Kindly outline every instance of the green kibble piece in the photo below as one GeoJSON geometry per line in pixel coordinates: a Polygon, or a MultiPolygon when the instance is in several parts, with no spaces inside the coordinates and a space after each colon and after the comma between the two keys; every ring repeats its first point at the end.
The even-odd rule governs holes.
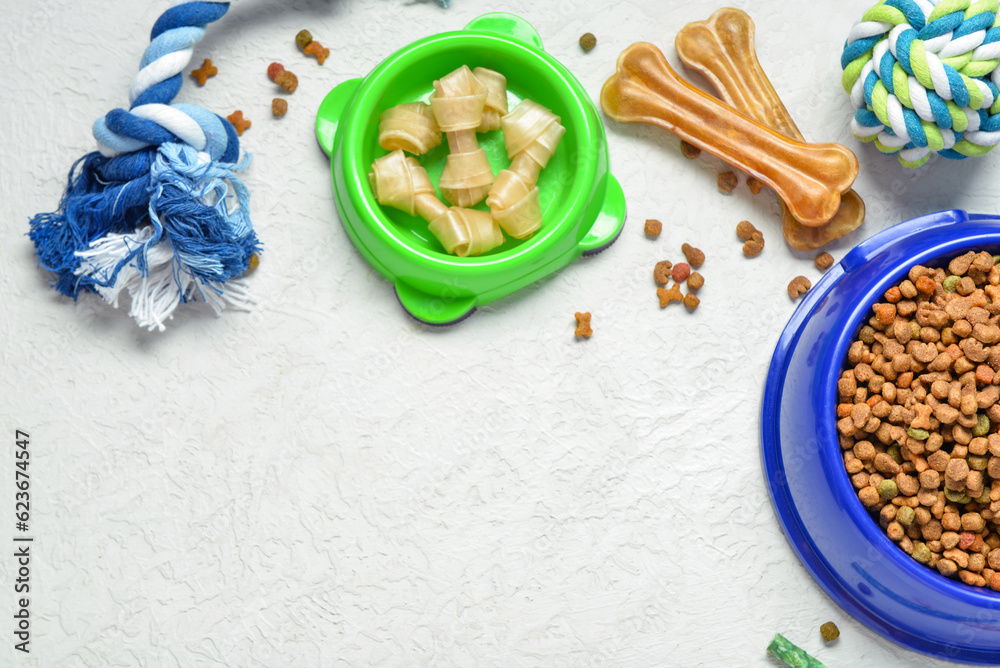
{"type": "Polygon", "coordinates": [[[915,518],[915,513],[914,509],[908,506],[901,506],[898,510],[895,518],[902,526],[907,527],[911,525],[915,518]]]}
{"type": "Polygon", "coordinates": [[[971,429],[973,436],[984,436],[988,434],[991,426],[989,418],[984,414],[980,413],[977,417],[977,424],[971,429]]]}
{"type": "Polygon", "coordinates": [[[311,33],[307,30],[302,30],[296,35],[295,39],[297,46],[301,49],[305,49],[313,40],[311,33]]]}
{"type": "Polygon", "coordinates": [[[926,564],[931,559],[931,552],[928,546],[922,542],[916,542],[913,546],[912,557],[918,562],[926,564]]]}
{"type": "Polygon", "coordinates": [[[579,37],[579,43],[582,49],[586,52],[588,52],[596,46],[596,37],[592,33],[588,32],[579,37]]]}
{"type": "Polygon", "coordinates": [[[991,502],[990,490],[987,488],[979,498],[975,499],[976,502],[982,505],[989,505],[991,502]]]}
{"type": "Polygon", "coordinates": [[[988,466],[989,456],[969,455],[966,458],[970,469],[980,471],[986,470],[988,466]]]}
{"type": "Polygon", "coordinates": [[[821,625],[820,630],[823,640],[829,643],[839,638],[840,634],[839,628],[832,620],[821,625]]]}
{"type": "Polygon", "coordinates": [[[899,493],[898,487],[895,481],[890,479],[880,481],[877,488],[880,498],[884,500],[890,500],[896,497],[899,493]]]}
{"type": "Polygon", "coordinates": [[[860,331],[858,336],[861,341],[870,346],[875,340],[875,329],[868,325],[865,325],[860,331]]]}
{"type": "Polygon", "coordinates": [[[945,488],[945,495],[948,500],[954,503],[964,504],[972,502],[972,498],[960,491],[955,491],[945,488]]]}
{"type": "Polygon", "coordinates": [[[896,463],[901,465],[903,462],[901,451],[899,445],[894,444],[887,448],[887,453],[896,463]]]}
{"type": "Polygon", "coordinates": [[[955,275],[948,275],[942,282],[942,286],[945,291],[951,293],[955,293],[957,289],[957,286],[960,280],[960,277],[955,275]]]}
{"type": "Polygon", "coordinates": [[[928,439],[930,434],[927,430],[916,428],[910,427],[907,431],[908,436],[920,441],[924,441],[928,439]]]}
{"type": "Polygon", "coordinates": [[[994,264],[996,264],[1000,263],[1000,255],[994,255],[993,258],[994,264]]]}

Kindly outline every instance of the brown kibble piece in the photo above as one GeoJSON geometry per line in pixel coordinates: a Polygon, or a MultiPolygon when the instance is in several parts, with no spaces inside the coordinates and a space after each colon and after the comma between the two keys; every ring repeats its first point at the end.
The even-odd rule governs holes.
{"type": "Polygon", "coordinates": [[[662,230],[662,225],[661,221],[654,219],[646,219],[644,227],[644,232],[648,237],[655,238],[661,234],[662,230]]]}
{"type": "Polygon", "coordinates": [[[273,116],[278,117],[284,116],[287,112],[288,104],[286,100],[282,98],[273,98],[271,107],[273,116]]]}
{"type": "Polygon", "coordinates": [[[672,263],[669,261],[661,261],[656,263],[654,270],[654,279],[657,284],[661,285],[665,285],[670,282],[672,263]]]}
{"type": "Polygon", "coordinates": [[[582,49],[586,52],[588,52],[593,49],[596,45],[597,39],[592,33],[588,32],[582,35],[579,39],[579,43],[582,49]]]}
{"type": "Polygon", "coordinates": [[[694,268],[700,267],[703,263],[705,259],[705,255],[703,251],[688,244],[684,243],[682,246],[682,251],[690,266],[694,268]]]}
{"type": "Polygon", "coordinates": [[[593,332],[591,325],[591,312],[577,312],[574,314],[577,324],[575,332],[574,331],[575,336],[585,338],[590,338],[593,332]]]}
{"type": "Polygon", "coordinates": [[[252,123],[243,117],[243,111],[238,110],[226,117],[234,127],[238,135],[242,135],[245,130],[251,127],[252,123]]]}
{"type": "Polygon", "coordinates": [[[298,84],[298,80],[295,74],[287,70],[283,70],[275,76],[274,81],[288,92],[291,93],[295,92],[298,84]]]}
{"type": "Polygon", "coordinates": [[[809,290],[812,286],[810,281],[805,276],[796,276],[788,285],[787,290],[790,297],[794,300],[809,290]]]}
{"type": "Polygon", "coordinates": [[[757,178],[753,176],[749,176],[746,181],[748,187],[752,194],[756,195],[767,185],[757,178]]]}
{"type": "Polygon", "coordinates": [[[692,312],[697,308],[700,303],[700,299],[692,293],[688,293],[688,294],[684,296],[683,301],[684,305],[692,312]]]}
{"type": "Polygon", "coordinates": [[[718,189],[724,193],[732,193],[738,184],[738,177],[733,171],[726,171],[718,175],[717,183],[718,189]]]}
{"type": "Polygon", "coordinates": [[[745,256],[749,258],[755,257],[761,253],[764,247],[764,238],[762,233],[756,230],[753,237],[745,242],[742,249],[745,256]]]}
{"type": "Polygon", "coordinates": [[[821,253],[815,258],[814,263],[819,270],[824,271],[830,268],[834,262],[833,256],[826,252],[821,253]]]}
{"type": "Polygon", "coordinates": [[[698,291],[704,284],[704,279],[702,275],[698,272],[692,272],[687,280],[687,286],[692,290],[698,291]]]}
{"type": "Polygon", "coordinates": [[[686,158],[691,159],[695,159],[699,157],[701,153],[701,149],[686,141],[681,140],[680,145],[682,155],[686,158]]]}
{"type": "Polygon", "coordinates": [[[747,219],[739,222],[736,228],[737,235],[742,241],[751,240],[756,234],[760,234],[759,230],[751,223],[747,219]]]}
{"type": "Polygon", "coordinates": [[[204,59],[203,63],[201,67],[192,71],[191,74],[195,79],[199,85],[204,85],[209,77],[215,76],[218,72],[218,69],[212,63],[211,59],[204,59]]]}
{"type": "Polygon", "coordinates": [[[820,630],[823,640],[828,643],[838,639],[840,635],[839,629],[835,623],[831,621],[821,624],[820,630]]]}
{"type": "Polygon", "coordinates": [[[330,54],[330,49],[323,47],[323,45],[316,41],[312,41],[304,47],[303,52],[306,54],[314,56],[317,60],[318,64],[322,65],[330,54]]]}

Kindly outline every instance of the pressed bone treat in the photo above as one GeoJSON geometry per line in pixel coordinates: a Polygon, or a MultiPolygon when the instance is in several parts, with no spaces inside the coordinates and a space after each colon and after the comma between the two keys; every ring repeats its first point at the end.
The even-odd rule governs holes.
{"type": "Polygon", "coordinates": [[[845,468],[861,502],[889,537],[916,561],[969,585],[1000,590],[1000,433],[1000,386],[994,382],[1000,379],[1000,270],[990,253],[969,251],[942,267],[912,266],[904,280],[886,291],[848,350],[845,368],[838,382],[837,426],[845,468]],[[944,283],[964,284],[972,289],[949,292],[944,283]]]}

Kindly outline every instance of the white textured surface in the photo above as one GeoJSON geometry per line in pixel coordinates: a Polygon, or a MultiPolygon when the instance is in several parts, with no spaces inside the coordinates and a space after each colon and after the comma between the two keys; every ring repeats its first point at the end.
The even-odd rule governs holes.
{"type": "MultiPolygon", "coordinates": [[[[352,248],[334,213],[326,159],[313,136],[313,113],[327,91],[342,80],[362,76],[397,47],[491,11],[517,12],[538,28],[548,51],[572,69],[595,99],[623,47],[640,40],[658,43],[674,65],[673,36],[687,22],[707,18],[717,5],[659,0],[541,2],[454,0],[448,11],[427,0],[242,0],[207,33],[194,58],[212,57],[220,73],[201,89],[188,78],[179,98],[224,114],[241,107],[254,124],[241,141],[255,158],[247,174],[255,224],[267,251],[251,282],[259,310],[215,317],[205,308],[185,308],[164,334],[148,334],[95,298],[67,301],[49,290],[26,235],[30,215],[56,208],[69,166],[93,147],[90,124],[109,109],[127,104],[128,87],[164,2],[3,2],[0,41],[8,92],[0,109],[1,442],[0,545],[13,538],[13,430],[24,429],[32,436],[33,650],[28,659],[13,651],[13,557],[0,556],[0,664],[43,666],[777,666],[763,649],[779,631],[832,666],[942,666],[895,646],[850,619],[814,584],[785,542],[766,495],[758,454],[758,407],[770,351],[793,308],[784,287],[798,273],[817,280],[811,253],[795,253],[781,243],[774,195],[716,191],[717,161],[683,159],[676,138],[656,129],[607,123],[612,169],[624,187],[630,215],[618,243],[444,330],[416,325],[397,305],[390,286],[352,248]],[[707,251],[702,305],[695,314],[657,306],[650,270],[657,259],[678,259],[683,241],[707,251]],[[301,80],[285,119],[271,119],[266,65],[282,60],[301,80]],[[765,232],[768,248],[755,260],[745,260],[732,230],[745,217],[765,232]],[[297,52],[292,38],[303,27],[334,51],[322,68],[297,52]],[[574,341],[573,312],[593,311],[594,338],[574,341]],[[843,630],[838,644],[823,646],[817,627],[831,619],[843,630]],[[662,218],[666,231],[654,242],[641,234],[645,217],[662,218]],[[584,55],[576,40],[586,30],[598,35],[597,49],[584,55]]],[[[759,57],[806,138],[843,142],[857,151],[863,168],[856,185],[870,212],[863,229],[828,248],[837,259],[859,241],[899,220],[951,206],[995,214],[998,155],[909,172],[849,136],[850,101],[840,88],[839,54],[846,32],[869,4],[813,3],[806,12],[767,0],[742,3],[757,23],[759,57]]]]}

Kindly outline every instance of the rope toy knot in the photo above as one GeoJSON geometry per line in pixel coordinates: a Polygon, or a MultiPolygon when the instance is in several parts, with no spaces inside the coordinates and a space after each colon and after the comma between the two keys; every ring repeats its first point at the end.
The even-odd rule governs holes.
{"type": "Polygon", "coordinates": [[[261,247],[249,219],[249,192],[234,173],[248,164],[249,158],[240,161],[239,140],[231,122],[194,104],[171,103],[182,86],[182,76],[207,25],[221,18],[229,9],[229,2],[196,1],[176,5],[159,16],[129,92],[130,109],[114,109],[95,122],[92,130],[99,149],[80,158],[70,170],[67,188],[56,212],[38,214],[30,220],[30,233],[40,266],[54,273],[53,288],[75,300],[81,293],[94,292],[116,308],[122,291],[131,297],[130,314],[141,327],[162,330],[179,304],[201,299],[219,313],[228,305],[246,308],[252,301],[242,276],[261,247]]]}
{"type": "Polygon", "coordinates": [[[869,9],[851,29],[841,57],[843,87],[850,95],[855,111],[850,131],[862,142],[873,142],[880,152],[897,155],[902,166],[913,168],[926,164],[932,152],[953,160],[987,154],[1000,140],[1000,0],[886,0],[869,9]]]}

